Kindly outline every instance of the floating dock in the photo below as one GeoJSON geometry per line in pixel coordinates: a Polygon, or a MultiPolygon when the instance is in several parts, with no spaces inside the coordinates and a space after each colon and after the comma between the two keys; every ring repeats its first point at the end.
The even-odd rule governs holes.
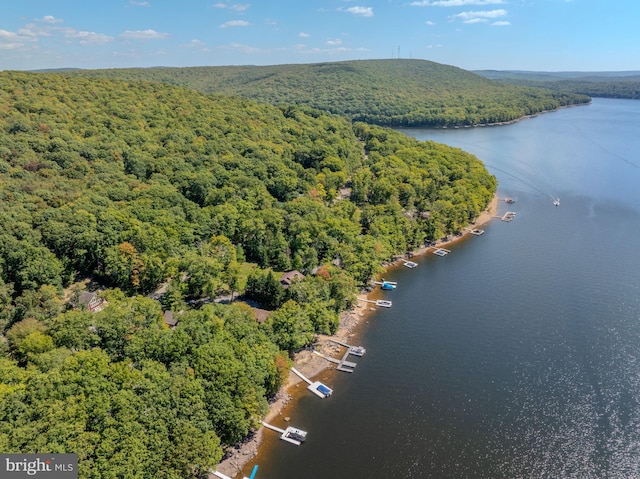
{"type": "Polygon", "coordinates": [[[307,378],[301,373],[296,369],[292,367],[291,370],[294,374],[298,375],[301,379],[308,383],[307,389],[322,398],[326,398],[330,396],[333,392],[333,390],[319,381],[313,382],[307,378]]]}
{"type": "Polygon", "coordinates": [[[293,427],[287,427],[286,429],[282,429],[275,426],[269,424],[263,421],[262,423],[264,427],[275,431],[281,434],[280,438],[285,441],[293,444],[298,446],[306,440],[307,432],[293,427]]]}
{"type": "Polygon", "coordinates": [[[392,305],[392,301],[386,300],[373,300],[361,299],[359,300],[365,302],[369,303],[377,305],[375,306],[390,308],[392,305]]]}
{"type": "Polygon", "coordinates": [[[401,260],[404,262],[404,266],[411,269],[415,268],[419,265],[418,264],[412,261],[411,261],[403,259],[401,260]]]}
{"type": "Polygon", "coordinates": [[[439,256],[443,257],[449,254],[451,251],[447,249],[441,248],[435,248],[435,249],[432,253],[439,256]]]}
{"type": "Polygon", "coordinates": [[[336,369],[340,371],[345,372],[352,373],[357,365],[356,363],[345,360],[350,354],[348,350],[347,350],[341,359],[339,359],[327,356],[317,351],[312,351],[317,355],[330,362],[337,364],[336,369]]]}
{"type": "Polygon", "coordinates": [[[217,471],[211,471],[212,474],[217,477],[221,479],[233,479],[224,474],[217,471]]]}
{"type": "Polygon", "coordinates": [[[330,338],[327,340],[348,348],[349,355],[350,354],[361,357],[366,353],[366,349],[364,347],[360,346],[353,346],[338,340],[332,339],[330,338]]]}
{"type": "Polygon", "coordinates": [[[473,229],[469,232],[474,235],[479,236],[484,234],[484,230],[480,229],[473,229]]]}
{"type": "Polygon", "coordinates": [[[501,218],[501,220],[504,221],[508,222],[512,221],[515,217],[517,213],[507,211],[501,218]]]}

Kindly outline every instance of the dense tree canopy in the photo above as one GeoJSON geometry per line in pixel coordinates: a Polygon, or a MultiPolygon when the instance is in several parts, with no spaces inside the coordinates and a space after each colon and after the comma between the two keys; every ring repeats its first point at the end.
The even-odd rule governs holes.
{"type": "Polygon", "coordinates": [[[335,333],[339,312],[352,305],[356,290],[369,282],[382,263],[425,242],[460,230],[476,218],[495,192],[496,182],[478,159],[458,149],[412,139],[394,131],[349,120],[306,107],[272,106],[242,99],[208,95],[164,84],[70,77],[65,75],[0,72],[0,353],[0,450],[7,452],[78,452],[81,478],[125,477],[158,478],[198,477],[219,461],[225,448],[245,438],[266,411],[267,403],[287,377],[289,353],[312,342],[316,333],[335,333]],[[274,311],[259,325],[252,309],[243,304],[211,304],[212,297],[246,291],[274,311]],[[83,279],[100,284],[107,306],[97,313],[80,306],[83,279]],[[280,273],[295,268],[305,276],[285,290],[279,283],[280,273]],[[164,309],[173,312],[179,323],[172,329],[164,322],[164,309]]]}
{"type": "Polygon", "coordinates": [[[238,66],[102,70],[73,72],[78,75],[157,81],[186,86],[207,93],[217,93],[240,96],[274,104],[292,104],[305,105],[342,115],[353,120],[387,126],[444,126],[490,124],[510,121],[540,112],[556,109],[562,106],[589,102],[589,97],[570,93],[502,84],[456,67],[423,60],[395,59],[391,60],[368,60],[306,64],[263,66],[238,66]]]}
{"type": "Polygon", "coordinates": [[[629,99],[640,99],[640,72],[540,72],[483,70],[476,73],[488,78],[498,80],[505,84],[534,87],[561,92],[567,92],[594,97],[629,99]]]}

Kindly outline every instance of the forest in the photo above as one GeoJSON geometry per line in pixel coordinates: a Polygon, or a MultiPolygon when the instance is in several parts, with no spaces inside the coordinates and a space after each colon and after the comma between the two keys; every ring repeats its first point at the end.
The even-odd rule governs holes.
{"type": "Polygon", "coordinates": [[[217,464],[227,448],[246,438],[264,416],[269,402],[288,375],[291,353],[312,343],[317,333],[334,333],[340,312],[352,306],[357,292],[379,272],[382,264],[427,242],[459,231],[477,217],[495,193],[496,181],[477,158],[459,149],[412,139],[386,128],[358,122],[303,105],[270,105],[154,82],[93,78],[56,74],[0,72],[0,449],[6,453],[77,452],[81,478],[197,478],[217,464]],[[256,300],[269,315],[258,323],[255,310],[235,297],[256,300]],[[284,289],[279,276],[294,269],[301,275],[284,289]],[[101,307],[87,307],[80,299],[93,291],[101,307]]]}
{"type": "Polygon", "coordinates": [[[528,72],[494,71],[478,71],[478,74],[505,84],[542,88],[549,90],[567,92],[594,97],[628,99],[640,99],[640,72],[634,72],[528,72]]]}
{"type": "Polygon", "coordinates": [[[387,59],[270,66],[236,66],[173,68],[149,68],[75,71],[70,74],[88,77],[103,77],[133,80],[151,80],[184,86],[204,92],[239,96],[273,104],[294,104],[308,106],[344,116],[354,120],[385,126],[426,126],[431,127],[480,125],[512,121],[532,114],[591,101],[588,96],[560,91],[506,84],[491,80],[462,69],[425,60],[387,59]]]}

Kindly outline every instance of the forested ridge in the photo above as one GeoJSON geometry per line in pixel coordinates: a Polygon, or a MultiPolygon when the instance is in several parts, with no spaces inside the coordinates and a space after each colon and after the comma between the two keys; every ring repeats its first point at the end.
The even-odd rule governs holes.
{"type": "Polygon", "coordinates": [[[550,90],[567,92],[594,97],[630,99],[640,99],[640,74],[636,72],[556,72],[531,72],[493,71],[478,71],[480,75],[497,80],[505,84],[543,88],[550,90]]]}
{"type": "Polygon", "coordinates": [[[159,81],[188,87],[207,93],[234,95],[274,104],[294,104],[310,106],[344,116],[353,120],[387,126],[454,126],[487,124],[511,121],[533,114],[556,109],[563,106],[589,102],[589,97],[575,94],[528,87],[502,84],[456,67],[423,60],[396,59],[392,60],[370,60],[266,66],[232,66],[177,68],[116,69],[71,72],[75,75],[159,81]]]}
{"type": "Polygon", "coordinates": [[[419,142],[391,130],[360,123],[302,106],[274,106],[157,83],[74,77],[63,74],[0,72],[0,363],[0,451],[78,453],[81,478],[197,478],[220,461],[225,448],[243,439],[255,427],[289,372],[289,353],[311,343],[317,333],[335,333],[341,311],[351,306],[359,288],[366,285],[384,262],[423,243],[461,230],[488,205],[497,184],[478,159],[460,150],[429,142],[419,142]],[[217,304],[210,299],[240,293],[257,301],[272,314],[260,325],[253,310],[243,303],[217,304]],[[107,306],[92,312],[78,303],[90,280],[107,306]],[[279,282],[279,274],[292,269],[305,275],[285,290],[279,282]],[[173,329],[163,320],[165,310],[179,320],[173,329]]]}

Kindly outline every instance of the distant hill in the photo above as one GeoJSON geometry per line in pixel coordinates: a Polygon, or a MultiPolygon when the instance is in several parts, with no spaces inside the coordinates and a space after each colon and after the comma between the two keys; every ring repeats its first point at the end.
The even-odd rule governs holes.
{"type": "Polygon", "coordinates": [[[444,126],[485,124],[512,121],[524,116],[573,104],[589,102],[589,98],[585,96],[500,83],[459,68],[423,60],[395,59],[391,60],[369,60],[295,65],[122,69],[69,72],[74,75],[140,80],[158,81],[188,87],[203,92],[245,97],[274,104],[299,104],[346,116],[352,120],[388,126],[444,126]]]}
{"type": "Polygon", "coordinates": [[[596,97],[640,99],[640,71],[604,72],[547,72],[482,70],[474,72],[487,78],[518,86],[540,87],[552,90],[568,92],[596,97]]]}

